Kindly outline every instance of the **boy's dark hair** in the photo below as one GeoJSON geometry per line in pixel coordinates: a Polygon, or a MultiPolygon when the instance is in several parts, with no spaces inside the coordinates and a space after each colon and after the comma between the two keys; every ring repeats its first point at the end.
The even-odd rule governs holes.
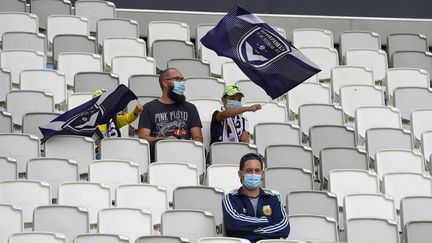
{"type": "Polygon", "coordinates": [[[249,153],[242,156],[242,158],[240,160],[240,165],[239,163],[240,170],[243,170],[245,162],[249,160],[258,160],[260,162],[261,168],[261,169],[265,169],[263,167],[263,162],[262,158],[259,154],[253,153],[249,153]]]}

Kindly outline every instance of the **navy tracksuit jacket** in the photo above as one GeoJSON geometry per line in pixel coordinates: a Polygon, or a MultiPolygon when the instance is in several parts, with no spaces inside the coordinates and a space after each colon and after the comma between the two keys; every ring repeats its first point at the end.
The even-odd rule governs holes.
{"type": "Polygon", "coordinates": [[[256,213],[254,210],[252,204],[247,196],[243,194],[241,188],[226,195],[225,196],[222,204],[223,206],[223,217],[226,236],[233,237],[244,238],[249,240],[254,243],[259,240],[266,239],[276,239],[289,237],[290,227],[287,215],[278,196],[271,193],[265,192],[260,188],[260,191],[256,213]]]}

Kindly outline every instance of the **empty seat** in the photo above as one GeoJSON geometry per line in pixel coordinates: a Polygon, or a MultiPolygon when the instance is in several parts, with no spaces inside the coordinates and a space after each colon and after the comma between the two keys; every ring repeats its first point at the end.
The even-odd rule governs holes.
{"type": "Polygon", "coordinates": [[[11,76],[11,72],[9,69],[0,67],[0,105],[4,107],[6,99],[6,95],[12,88],[11,76]]]}
{"type": "Polygon", "coordinates": [[[175,68],[181,71],[185,78],[195,77],[210,77],[210,64],[206,61],[200,59],[186,58],[175,58],[177,59],[172,59],[168,61],[167,66],[167,68],[175,68]]]}
{"type": "Polygon", "coordinates": [[[394,200],[390,197],[383,194],[352,194],[344,196],[344,221],[346,222],[354,218],[374,218],[390,220],[397,221],[396,209],[394,200]]]}
{"type": "Polygon", "coordinates": [[[91,32],[96,32],[96,26],[99,19],[106,18],[116,18],[116,8],[113,2],[108,1],[94,0],[81,0],[76,2],[75,3],[75,15],[84,17],[88,19],[91,32]]]}
{"type": "Polygon", "coordinates": [[[24,32],[18,31],[20,32],[7,32],[3,34],[3,40],[2,44],[3,50],[21,49],[22,50],[32,50],[42,52],[45,56],[47,53],[47,42],[45,34],[30,32],[24,32]]]}
{"type": "Polygon", "coordinates": [[[172,59],[184,58],[188,58],[190,59],[195,58],[195,53],[193,44],[189,41],[177,40],[155,40],[152,44],[151,50],[152,56],[156,61],[157,68],[160,70],[163,70],[167,68],[168,61],[172,59]]]}
{"type": "Polygon", "coordinates": [[[264,184],[265,188],[275,190],[279,192],[282,198],[286,198],[286,195],[293,191],[304,190],[313,190],[313,175],[311,171],[304,169],[284,167],[274,167],[272,168],[267,168],[265,171],[264,184]]]}
{"type": "Polygon", "coordinates": [[[238,165],[230,164],[217,164],[215,165],[210,165],[207,169],[205,176],[205,184],[208,186],[222,189],[226,194],[241,187],[241,183],[238,176],[238,169],[239,171],[238,165]]]}
{"type": "Polygon", "coordinates": [[[432,196],[408,196],[401,199],[400,209],[401,225],[403,230],[405,230],[405,227],[408,223],[418,221],[432,221],[432,215],[429,209],[432,204],[432,196]]]}
{"type": "Polygon", "coordinates": [[[391,107],[375,106],[365,106],[357,109],[355,113],[355,126],[356,138],[357,144],[362,145],[364,141],[366,135],[366,131],[371,128],[402,128],[401,116],[398,110],[391,107]]]}
{"type": "Polygon", "coordinates": [[[344,66],[340,66],[334,67],[331,71],[331,78],[330,82],[331,86],[333,101],[338,103],[340,100],[340,88],[345,85],[374,85],[374,82],[372,69],[361,66],[348,66],[342,65],[344,66]]]}
{"type": "Polygon", "coordinates": [[[372,218],[362,218],[358,219],[352,219],[347,222],[346,230],[347,234],[347,241],[354,243],[374,242],[399,243],[399,234],[397,225],[395,221],[391,220],[380,219],[372,218]],[[366,235],[365,232],[369,232],[366,235]]]}
{"type": "Polygon", "coordinates": [[[54,104],[61,105],[65,103],[67,98],[66,89],[66,79],[65,74],[56,70],[52,70],[43,69],[39,70],[23,70],[20,75],[20,88],[23,90],[37,90],[49,92],[53,95],[54,100],[54,104]]]}
{"type": "Polygon", "coordinates": [[[413,149],[413,145],[411,137],[411,133],[402,129],[396,128],[371,128],[366,131],[365,147],[368,153],[370,161],[375,159],[375,153],[380,150],[387,149],[398,149],[409,150],[413,149]]]}
{"type": "Polygon", "coordinates": [[[432,53],[431,53],[427,51],[398,51],[393,54],[392,59],[392,63],[394,68],[417,68],[426,70],[430,75],[432,72],[432,53]]]}
{"type": "Polygon", "coordinates": [[[53,205],[51,206],[41,206],[37,207],[34,211],[33,218],[33,231],[55,232],[62,234],[67,238],[67,242],[73,242],[73,240],[77,235],[82,234],[89,233],[89,228],[88,211],[84,208],[80,207],[68,206],[53,205]]]}
{"type": "Polygon", "coordinates": [[[421,150],[423,154],[426,161],[429,162],[430,162],[430,157],[432,153],[432,131],[427,131],[423,133],[421,137],[421,150]]]}
{"type": "Polygon", "coordinates": [[[117,56],[112,58],[112,62],[111,66],[112,68],[112,73],[119,75],[120,84],[127,85],[131,76],[136,75],[148,74],[151,75],[156,73],[156,64],[154,59],[150,57],[138,56],[117,56]]]}
{"type": "Polygon", "coordinates": [[[376,84],[381,84],[385,80],[386,74],[388,67],[387,56],[385,51],[373,49],[351,49],[346,52],[346,65],[367,67],[373,70],[373,74],[374,80],[376,84]]]}
{"type": "Polygon", "coordinates": [[[59,136],[54,136],[47,140],[45,144],[45,157],[58,157],[70,159],[76,161],[78,164],[79,173],[82,174],[88,173],[88,168],[90,164],[95,158],[95,146],[94,141],[90,138],[81,136],[65,135],[59,136]]]}
{"type": "Polygon", "coordinates": [[[160,97],[162,94],[161,88],[159,84],[159,76],[154,74],[143,74],[139,75],[134,75],[130,76],[128,84],[129,89],[130,89],[138,96],[151,96],[160,97]]]}
{"type": "Polygon", "coordinates": [[[102,52],[104,56],[104,61],[105,69],[108,70],[111,68],[113,58],[119,56],[133,56],[146,57],[146,49],[145,42],[143,39],[128,37],[109,37],[104,39],[103,44],[103,48],[102,52]]]}
{"type": "Polygon", "coordinates": [[[267,146],[265,150],[266,166],[267,168],[278,167],[284,167],[303,168],[314,172],[314,159],[311,148],[298,145],[278,144],[273,144],[267,146]]]}
{"type": "Polygon", "coordinates": [[[12,114],[8,112],[4,111],[0,111],[0,133],[13,133],[13,127],[12,114]]]}
{"type": "Polygon", "coordinates": [[[57,63],[59,54],[65,52],[83,52],[97,54],[96,42],[95,38],[91,36],[71,34],[60,34],[53,37],[53,59],[55,64],[57,63]]]}
{"type": "Polygon", "coordinates": [[[193,98],[202,98],[219,99],[223,96],[225,87],[225,82],[221,79],[206,77],[194,77],[185,79],[185,90],[184,94],[188,99],[193,98]]]}
{"type": "Polygon", "coordinates": [[[407,224],[405,230],[405,242],[409,243],[416,242],[427,242],[430,238],[429,232],[432,227],[432,221],[414,221],[407,224]]]}
{"type": "Polygon", "coordinates": [[[388,173],[383,176],[383,193],[391,196],[394,198],[396,207],[398,210],[400,207],[400,202],[403,197],[410,196],[432,196],[432,185],[430,177],[428,177],[422,174],[412,173],[388,173]]]}
{"type": "Polygon", "coordinates": [[[413,111],[417,109],[428,108],[432,108],[432,92],[429,88],[411,87],[401,87],[394,90],[394,103],[396,108],[399,109],[402,119],[409,121],[411,117],[410,116],[413,111]]]}
{"type": "Polygon", "coordinates": [[[386,89],[388,104],[394,104],[394,89],[401,87],[416,87],[429,88],[429,74],[424,70],[416,68],[390,68],[387,72],[386,89]]]}
{"type": "Polygon", "coordinates": [[[117,187],[116,194],[116,206],[120,207],[129,208],[138,208],[146,210],[152,213],[152,223],[156,228],[160,227],[161,216],[163,212],[169,209],[168,204],[168,199],[167,190],[163,187],[154,185],[146,184],[125,184],[117,187]]]}
{"type": "Polygon", "coordinates": [[[68,95],[68,102],[67,110],[70,110],[92,99],[93,92],[75,92],[77,93],[72,93],[68,95]]]}
{"type": "Polygon", "coordinates": [[[47,17],[51,15],[72,15],[73,13],[72,9],[72,5],[70,1],[45,0],[38,0],[36,1],[32,1],[30,7],[30,12],[38,16],[39,23],[39,27],[44,30],[48,29],[47,28],[47,17]]]}
{"type": "Polygon", "coordinates": [[[315,157],[318,158],[321,150],[328,147],[349,147],[354,148],[356,147],[355,138],[355,134],[353,129],[344,126],[326,125],[317,125],[310,128],[309,143],[315,157]]]}
{"type": "Polygon", "coordinates": [[[169,236],[162,235],[158,236],[142,236],[138,238],[137,239],[136,243],[190,243],[190,240],[184,237],[174,236],[169,236]]]}
{"type": "Polygon", "coordinates": [[[145,210],[136,208],[119,208],[108,208],[100,210],[98,218],[98,233],[105,233],[114,234],[125,235],[129,238],[130,242],[134,242],[139,236],[152,235],[153,230],[152,219],[151,213],[145,210]]]}
{"type": "Polygon", "coordinates": [[[432,117],[432,109],[419,109],[411,112],[411,128],[413,140],[417,148],[420,142],[422,133],[426,131],[432,130],[432,125],[431,127],[430,121],[432,117]]]}
{"type": "Polygon", "coordinates": [[[299,49],[302,53],[320,68],[321,70],[317,75],[320,80],[330,80],[331,74],[331,70],[339,65],[339,56],[337,50],[331,47],[330,48],[324,47],[304,47],[299,49]]]}
{"type": "Polygon", "coordinates": [[[242,70],[239,68],[235,62],[229,61],[231,62],[226,62],[222,64],[222,77],[228,85],[234,85],[237,81],[242,80],[246,80],[250,78],[244,74],[242,70]]]}
{"type": "Polygon", "coordinates": [[[62,234],[45,232],[23,232],[21,233],[16,233],[12,234],[9,238],[9,243],[67,243],[66,238],[62,234]]]}
{"type": "Polygon", "coordinates": [[[0,146],[2,149],[0,152],[0,156],[5,157],[9,157],[16,160],[17,169],[18,173],[22,173],[26,171],[26,164],[29,159],[39,157],[40,155],[40,142],[38,138],[32,135],[22,134],[5,133],[0,135],[0,146]]]}
{"type": "Polygon", "coordinates": [[[360,107],[369,106],[385,106],[384,97],[384,93],[382,89],[375,86],[369,85],[347,85],[340,88],[340,97],[341,105],[347,120],[354,119],[356,109],[360,107]]]}
{"type": "Polygon", "coordinates": [[[337,223],[339,220],[339,213],[336,195],[334,193],[322,191],[291,191],[287,196],[286,201],[287,199],[286,206],[288,215],[304,214],[315,215],[319,215],[334,219],[337,223]],[[316,203],[318,201],[321,203],[316,203]]]}
{"type": "Polygon", "coordinates": [[[299,107],[299,113],[298,111],[299,117],[298,121],[302,134],[302,142],[306,143],[309,136],[309,132],[310,128],[316,125],[337,125],[341,126],[344,125],[344,121],[343,112],[341,107],[329,104],[304,104],[299,107]]]}
{"type": "Polygon", "coordinates": [[[96,160],[92,161],[89,167],[89,181],[107,184],[110,186],[111,194],[111,198],[115,198],[115,191],[118,186],[123,184],[127,184],[140,183],[139,168],[138,163],[126,160],[106,159],[102,160],[96,160]]]}
{"type": "Polygon", "coordinates": [[[264,90],[259,86],[250,80],[239,80],[235,82],[235,85],[241,89],[243,94],[245,95],[242,99],[243,102],[255,101],[270,101],[273,99],[272,98],[268,96],[264,90]]]}
{"type": "Polygon", "coordinates": [[[74,240],[74,243],[92,243],[96,242],[113,243],[129,243],[129,239],[127,236],[123,235],[111,234],[95,233],[91,233],[89,234],[85,234],[77,235],[74,240]]]}
{"type": "Polygon", "coordinates": [[[331,104],[331,97],[329,88],[323,84],[315,83],[303,83],[288,91],[287,96],[287,105],[289,108],[290,118],[295,119],[298,114],[299,106],[306,104],[331,104]]]}
{"type": "Polygon", "coordinates": [[[100,55],[88,53],[80,52],[63,52],[65,53],[60,53],[58,58],[57,69],[65,74],[66,78],[66,84],[72,87],[74,84],[74,78],[76,73],[89,71],[92,72],[102,72],[102,59],[100,55]]]}
{"type": "Polygon", "coordinates": [[[148,25],[148,37],[147,41],[148,49],[152,51],[152,46],[154,41],[159,40],[173,40],[190,41],[190,37],[189,26],[185,23],[170,21],[151,21],[148,25]]]}
{"type": "Polygon", "coordinates": [[[187,99],[187,101],[195,105],[198,111],[201,121],[211,121],[212,117],[212,113],[213,114],[215,110],[219,110],[223,104],[220,99],[209,99],[199,98],[201,99],[195,98],[197,99],[187,99]]]}
{"type": "Polygon", "coordinates": [[[352,49],[364,48],[368,48],[377,50],[381,49],[381,42],[380,37],[377,33],[373,32],[365,31],[358,31],[354,30],[352,31],[344,31],[341,33],[340,40],[340,51],[341,59],[346,56],[346,52],[352,49]]]}
{"type": "Polygon", "coordinates": [[[290,224],[297,227],[292,227],[292,228],[288,237],[290,239],[306,241],[322,242],[331,241],[338,241],[338,235],[337,224],[335,219],[319,215],[309,215],[302,214],[298,215],[289,215],[290,224]],[[309,230],[303,230],[307,228],[309,230]]]}
{"type": "Polygon", "coordinates": [[[22,232],[24,228],[23,213],[23,212],[22,208],[15,206],[7,204],[0,204],[0,240],[3,242],[7,242],[9,236],[14,233],[22,232]]]}
{"type": "Polygon", "coordinates": [[[7,180],[13,180],[17,179],[18,174],[17,169],[17,164],[16,160],[11,158],[5,157],[0,157],[0,166],[2,169],[0,172],[0,181],[7,180]]]}
{"type": "Polygon", "coordinates": [[[58,158],[31,158],[27,163],[27,174],[26,172],[27,179],[33,180],[37,180],[47,182],[51,187],[51,192],[52,198],[57,198],[57,194],[59,185],[62,181],[78,181],[79,179],[78,166],[76,162],[71,160],[58,158]]]}
{"type": "Polygon", "coordinates": [[[22,12],[26,12],[26,3],[25,1],[17,0],[5,0],[0,3],[0,9],[3,11],[13,11],[22,12]]]}
{"type": "Polygon", "coordinates": [[[252,144],[243,143],[239,142],[216,142],[211,145],[210,154],[210,158],[211,164],[233,164],[238,165],[239,162],[242,156],[248,153],[257,153],[258,151],[256,146],[252,144]]]}
{"type": "Polygon", "coordinates": [[[187,140],[161,140],[156,143],[155,148],[155,161],[182,162],[192,164],[196,166],[200,175],[204,173],[205,169],[205,150],[204,145],[200,142],[193,141],[187,140]]]}
{"type": "Polygon", "coordinates": [[[273,144],[279,144],[300,145],[300,130],[298,126],[286,123],[278,123],[266,122],[264,123],[256,123],[254,130],[254,142],[257,147],[260,154],[264,154],[266,147],[273,144]]]}
{"type": "Polygon", "coordinates": [[[9,69],[11,73],[11,78],[12,84],[17,85],[19,84],[19,80],[21,71],[29,69],[44,69],[46,62],[46,56],[42,52],[30,50],[17,50],[8,50],[2,51],[0,55],[1,61],[1,67],[9,69]]]}
{"type": "Polygon", "coordinates": [[[127,160],[135,162],[139,165],[140,174],[146,174],[148,170],[148,165],[150,162],[150,156],[149,145],[147,141],[145,140],[133,138],[106,138],[101,141],[101,159],[116,159],[127,160]]]}
{"type": "Polygon", "coordinates": [[[97,216],[100,209],[111,207],[112,202],[110,193],[110,189],[107,185],[98,183],[81,181],[82,182],[68,182],[63,182],[59,185],[58,190],[58,199],[57,201],[59,205],[68,205],[86,208],[88,211],[90,224],[97,224],[97,216]]]}
{"type": "MultiPolygon", "coordinates": [[[[252,112],[244,113],[244,116],[248,119],[249,125],[250,128],[254,128],[256,124],[261,123],[287,123],[288,120],[287,115],[287,111],[286,106],[280,103],[274,102],[269,102],[264,106],[257,112],[252,112]]],[[[249,101],[251,102],[244,102],[244,106],[246,106],[256,104],[256,102],[249,101]]]]}
{"type": "Polygon", "coordinates": [[[5,32],[11,32],[15,31],[24,32],[28,32],[37,33],[39,28],[38,22],[38,18],[35,14],[20,12],[2,12],[0,15],[0,22],[3,23],[0,28],[0,40],[2,40],[2,37],[5,32]]]}
{"type": "Polygon", "coordinates": [[[181,186],[195,186],[199,185],[199,179],[197,167],[192,165],[184,163],[168,162],[157,162],[150,164],[149,168],[148,183],[155,185],[159,185],[164,187],[167,189],[168,201],[172,203],[173,192],[176,187],[181,186]],[[183,175],[182,177],[176,176],[180,174],[183,175]]]}
{"type": "Polygon", "coordinates": [[[388,173],[397,172],[407,172],[414,173],[423,174],[425,170],[424,165],[423,156],[419,153],[409,150],[379,150],[375,155],[375,167],[379,178],[382,179],[382,176],[388,173]]]}
{"type": "Polygon", "coordinates": [[[309,47],[318,47],[333,48],[334,43],[333,42],[333,34],[331,31],[323,29],[305,28],[299,28],[293,30],[293,44],[298,50],[298,48],[309,47]]]}
{"type": "Polygon", "coordinates": [[[7,95],[6,99],[7,101],[6,110],[12,114],[12,118],[13,124],[18,126],[22,126],[22,119],[25,114],[31,112],[54,112],[54,99],[53,95],[44,91],[30,90],[11,90],[7,95]],[[23,101],[27,101],[25,106],[21,105],[23,101]]]}
{"type": "Polygon", "coordinates": [[[39,181],[27,180],[11,180],[7,181],[0,181],[0,203],[14,205],[22,208],[23,215],[23,219],[25,223],[32,223],[33,211],[36,207],[43,205],[47,205],[51,204],[51,191],[50,187],[47,183],[39,181]]]}
{"type": "Polygon", "coordinates": [[[197,54],[202,58],[200,59],[205,60],[209,62],[211,71],[211,74],[218,76],[221,76],[222,69],[221,67],[223,63],[231,61],[231,59],[222,56],[218,56],[214,51],[202,45],[202,44],[199,40],[209,31],[215,27],[215,24],[198,24],[197,26],[196,37],[196,44],[197,54]]]}
{"type": "Polygon", "coordinates": [[[364,193],[379,193],[379,182],[376,174],[366,170],[344,169],[335,169],[330,172],[329,177],[329,190],[337,195],[339,208],[343,206],[343,200],[345,196],[349,194],[364,193]]]}
{"type": "Polygon", "coordinates": [[[58,113],[46,112],[30,112],[23,115],[22,133],[30,134],[34,135],[41,139],[43,136],[38,126],[42,126],[47,124],[57,117],[59,115],[58,113]]]}
{"type": "Polygon", "coordinates": [[[163,213],[162,218],[162,235],[167,235],[185,237],[190,239],[192,243],[197,243],[199,238],[215,236],[215,229],[214,216],[210,212],[199,210],[174,209],[176,210],[168,210],[163,213]]]}
{"type": "Polygon", "coordinates": [[[319,161],[320,175],[321,180],[324,184],[324,182],[329,179],[329,175],[333,169],[353,169],[368,170],[368,160],[366,152],[357,148],[351,147],[325,147],[320,152],[320,157],[319,161]]]}
{"type": "Polygon", "coordinates": [[[94,92],[95,90],[103,88],[109,91],[115,90],[119,84],[119,76],[115,74],[102,72],[79,72],[75,74],[74,81],[74,92],[94,92]]]}
{"type": "Polygon", "coordinates": [[[110,37],[128,37],[139,38],[139,28],[138,23],[136,20],[120,18],[102,18],[97,21],[97,29],[96,33],[98,45],[99,49],[101,47],[105,38],[110,37]]]}
{"type": "Polygon", "coordinates": [[[49,15],[47,19],[47,38],[50,44],[52,44],[55,36],[62,34],[70,34],[83,35],[88,36],[90,33],[90,28],[89,24],[88,19],[79,16],[65,15],[49,15]]]}
{"type": "Polygon", "coordinates": [[[426,51],[429,49],[428,44],[427,37],[421,34],[407,33],[391,33],[391,34],[387,36],[387,52],[389,57],[391,58],[394,53],[398,51],[411,51],[415,50],[422,51],[426,51]]]}
{"type": "Polygon", "coordinates": [[[224,197],[224,191],[219,188],[212,187],[194,186],[184,186],[182,187],[178,187],[174,190],[173,199],[174,209],[193,209],[209,211],[213,214],[218,234],[222,234],[223,217],[222,212],[222,205],[221,203],[224,197]]]}

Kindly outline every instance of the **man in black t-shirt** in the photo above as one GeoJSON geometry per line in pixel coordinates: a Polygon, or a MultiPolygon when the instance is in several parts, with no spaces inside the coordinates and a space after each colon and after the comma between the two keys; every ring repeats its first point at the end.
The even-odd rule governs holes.
{"type": "Polygon", "coordinates": [[[158,140],[165,139],[184,139],[202,142],[203,139],[201,130],[202,126],[198,111],[194,105],[186,101],[184,96],[185,84],[183,75],[179,70],[172,68],[161,71],[159,78],[159,83],[162,90],[162,96],[159,98],[145,104],[144,108],[139,120],[139,128],[138,132],[139,138],[147,140],[153,147],[158,140]]]}

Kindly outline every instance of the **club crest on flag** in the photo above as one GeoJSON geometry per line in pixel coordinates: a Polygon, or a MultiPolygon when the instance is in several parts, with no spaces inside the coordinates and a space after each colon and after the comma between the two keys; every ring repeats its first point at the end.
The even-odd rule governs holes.
{"type": "Polygon", "coordinates": [[[265,67],[267,65],[275,61],[281,57],[291,52],[291,49],[287,43],[283,41],[280,37],[269,31],[260,27],[256,27],[246,34],[240,41],[238,48],[239,59],[257,68],[265,67]]]}
{"type": "Polygon", "coordinates": [[[97,103],[84,112],[75,116],[71,117],[69,120],[65,121],[64,125],[62,127],[63,129],[66,128],[70,129],[72,131],[77,132],[81,131],[86,130],[94,131],[94,127],[98,125],[98,122],[103,115],[104,113],[100,107],[97,103]]]}

